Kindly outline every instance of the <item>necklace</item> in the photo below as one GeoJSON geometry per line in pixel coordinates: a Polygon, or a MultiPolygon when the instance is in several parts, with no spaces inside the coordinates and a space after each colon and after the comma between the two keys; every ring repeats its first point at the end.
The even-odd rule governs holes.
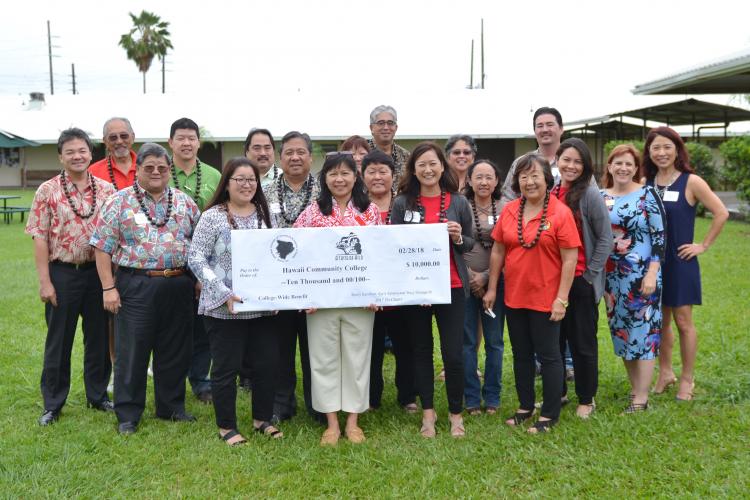
{"type": "MultiPolygon", "coordinates": [[[[438,223],[447,222],[447,214],[445,209],[446,193],[441,189],[440,195],[440,199],[439,214],[438,223]]],[[[425,223],[425,209],[421,202],[422,195],[417,196],[417,209],[420,214],[420,223],[425,223]]]]}
{"type": "Polygon", "coordinates": [[[282,172],[277,179],[277,193],[279,202],[279,206],[283,220],[288,224],[293,224],[304,208],[309,204],[312,193],[312,188],[314,181],[312,174],[308,174],[306,194],[304,201],[300,209],[294,217],[290,219],[286,213],[285,207],[283,186],[284,180],[284,174],[282,172]]]}
{"type": "Polygon", "coordinates": [[[659,197],[663,199],[665,194],[669,189],[674,182],[679,178],[680,172],[676,171],[671,177],[669,183],[664,186],[660,186],[657,181],[657,176],[654,177],[654,186],[655,190],[659,196],[659,197]]]}
{"type": "MultiPolygon", "coordinates": [[[[194,201],[197,203],[200,195],[201,183],[201,164],[198,158],[196,158],[196,188],[195,192],[193,196],[194,201]]],[[[185,185],[182,189],[179,185],[175,165],[173,159],[170,163],[171,173],[175,188],[184,191],[185,185]]],[[[187,175],[186,177],[186,185],[187,183],[187,175]]]]}
{"type": "Polygon", "coordinates": [[[74,214],[83,219],[88,219],[93,215],[96,209],[96,196],[97,190],[96,185],[91,174],[87,172],[88,181],[92,191],[92,204],[88,214],[83,214],[78,211],[74,204],[68,188],[65,171],[60,172],[61,183],[63,187],[63,190],[69,205],[74,213],[74,214]]]}
{"type": "Polygon", "coordinates": [[[167,208],[164,220],[162,222],[158,222],[153,218],[151,216],[145,204],[143,193],[141,193],[136,181],[133,185],[133,189],[142,211],[146,216],[150,223],[157,228],[165,226],[170,218],[173,205],[173,192],[171,188],[167,187],[168,199],[167,208]]]}
{"type": "MultiPolygon", "coordinates": [[[[227,203],[226,202],[222,205],[223,209],[226,213],[227,220],[231,228],[235,230],[240,229],[236,221],[230,211],[227,203]]],[[[263,216],[259,205],[256,204],[256,209],[255,213],[257,218],[257,228],[262,230],[263,220],[263,216]]]]}
{"type": "Polygon", "coordinates": [[[550,192],[546,192],[543,207],[542,216],[534,240],[530,243],[525,243],[523,236],[523,214],[526,201],[526,197],[522,197],[520,203],[517,228],[518,232],[518,239],[521,246],[526,249],[531,249],[537,244],[541,236],[542,231],[547,224],[547,216],[548,204],[550,196],[550,192]]]}
{"type": "MultiPolygon", "coordinates": [[[[470,200],[473,211],[474,220],[477,233],[477,239],[481,245],[485,249],[489,249],[493,247],[494,242],[490,236],[490,242],[486,242],[482,237],[482,232],[477,209],[475,198],[472,197],[470,200]]],[[[490,199],[490,202],[492,214],[492,225],[497,224],[496,207],[494,200],[490,199]]]]}
{"type": "Polygon", "coordinates": [[[111,156],[107,155],[107,166],[110,179],[111,183],[116,191],[119,190],[119,189],[116,182],[114,174],[111,160],[111,156]]]}

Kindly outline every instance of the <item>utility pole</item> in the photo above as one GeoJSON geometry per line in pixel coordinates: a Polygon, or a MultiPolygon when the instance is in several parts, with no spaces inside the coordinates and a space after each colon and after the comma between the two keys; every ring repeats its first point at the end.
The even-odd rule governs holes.
{"type": "Polygon", "coordinates": [[[485,89],[484,80],[485,82],[484,59],[484,36],[483,21],[483,17],[481,20],[481,89],[485,89]]]}
{"type": "Polygon", "coordinates": [[[474,39],[472,39],[471,42],[471,46],[470,67],[470,82],[469,89],[473,89],[474,87],[473,81],[474,61],[474,39]]]}
{"type": "Polygon", "coordinates": [[[76,86],[76,80],[75,67],[74,63],[71,63],[72,79],[72,91],[73,95],[77,95],[76,86]]]}
{"type": "Polygon", "coordinates": [[[48,47],[49,65],[50,89],[51,95],[54,95],[53,66],[52,68],[52,50],[51,35],[50,22],[51,21],[47,20],[48,47]]]}
{"type": "Polygon", "coordinates": [[[163,56],[161,57],[162,61],[162,93],[165,94],[165,56],[163,56]]]}

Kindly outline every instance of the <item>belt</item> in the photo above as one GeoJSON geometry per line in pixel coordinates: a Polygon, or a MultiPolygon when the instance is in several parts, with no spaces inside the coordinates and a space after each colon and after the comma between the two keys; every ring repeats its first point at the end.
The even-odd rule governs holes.
{"type": "Polygon", "coordinates": [[[84,270],[94,268],[96,264],[95,261],[93,261],[82,263],[71,263],[65,262],[58,260],[52,260],[51,264],[62,266],[79,270],[84,270]]]}
{"type": "Polygon", "coordinates": [[[162,277],[167,278],[180,276],[186,274],[186,268],[158,269],[143,269],[123,267],[119,267],[117,271],[140,275],[144,275],[150,277],[162,277]]]}

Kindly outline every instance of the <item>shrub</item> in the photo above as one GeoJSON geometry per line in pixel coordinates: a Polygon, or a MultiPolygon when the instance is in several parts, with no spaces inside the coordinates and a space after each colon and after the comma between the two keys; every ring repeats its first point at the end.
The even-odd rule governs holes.
{"type": "Polygon", "coordinates": [[[641,155],[643,151],[644,141],[640,140],[613,140],[606,142],[603,148],[604,150],[604,168],[606,168],[606,161],[609,155],[614,148],[619,145],[624,144],[632,144],[641,155]]]}
{"type": "Polygon", "coordinates": [[[696,174],[706,181],[714,191],[717,187],[717,170],[711,149],[706,145],[695,142],[687,142],[686,146],[690,159],[690,164],[694,169],[696,174]]]}
{"type": "Polygon", "coordinates": [[[727,141],[720,146],[720,151],[725,161],[724,175],[728,180],[736,185],[738,199],[739,198],[746,201],[750,201],[750,136],[734,137],[727,141]]]}

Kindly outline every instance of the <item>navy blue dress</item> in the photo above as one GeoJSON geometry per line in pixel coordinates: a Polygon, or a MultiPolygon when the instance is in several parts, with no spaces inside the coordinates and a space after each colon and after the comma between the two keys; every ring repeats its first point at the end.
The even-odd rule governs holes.
{"type": "MultiPolygon", "coordinates": [[[[681,245],[694,242],[694,232],[696,212],[696,206],[688,204],[685,193],[688,179],[691,174],[684,172],[669,187],[669,191],[678,193],[676,201],[670,201],[671,197],[661,193],[663,186],[657,186],[662,198],[667,220],[667,232],[665,258],[662,267],[663,288],[662,295],[662,306],[673,307],[701,304],[701,285],[699,264],[697,257],[687,260],[678,257],[678,249],[681,245]]],[[[648,183],[654,185],[655,179],[648,183]]]]}

